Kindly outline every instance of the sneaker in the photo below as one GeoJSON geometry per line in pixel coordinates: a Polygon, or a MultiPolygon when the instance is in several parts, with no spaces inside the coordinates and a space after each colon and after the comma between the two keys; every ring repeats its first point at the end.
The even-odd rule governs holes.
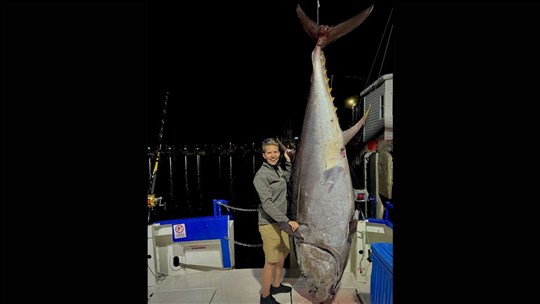
{"type": "Polygon", "coordinates": [[[286,286],[280,283],[280,286],[278,287],[274,287],[272,284],[270,287],[270,291],[271,295],[281,293],[287,293],[291,292],[292,288],[288,286],[286,286]]]}
{"type": "Polygon", "coordinates": [[[274,297],[271,294],[266,297],[263,298],[262,294],[260,297],[260,304],[280,304],[280,303],[276,301],[274,297]]]}

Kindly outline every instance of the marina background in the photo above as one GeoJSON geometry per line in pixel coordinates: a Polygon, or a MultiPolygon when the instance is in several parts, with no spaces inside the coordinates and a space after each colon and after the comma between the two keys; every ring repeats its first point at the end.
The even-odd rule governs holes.
{"type": "MultiPolygon", "coordinates": [[[[264,258],[258,226],[258,216],[257,211],[259,200],[252,183],[254,175],[262,163],[263,159],[260,153],[260,143],[254,143],[242,145],[235,145],[231,143],[224,148],[218,145],[206,149],[184,146],[177,147],[173,146],[165,147],[162,155],[156,180],[155,193],[157,197],[161,197],[161,203],[149,211],[149,222],[156,222],[165,220],[209,216],[214,215],[213,204],[213,199],[226,200],[231,208],[221,207],[224,214],[228,209],[234,220],[235,248],[235,268],[261,268],[264,263],[264,258]]],[[[149,152],[149,176],[155,160],[155,154],[149,152]]],[[[353,183],[356,188],[360,187],[358,175],[352,174],[353,183]]]]}

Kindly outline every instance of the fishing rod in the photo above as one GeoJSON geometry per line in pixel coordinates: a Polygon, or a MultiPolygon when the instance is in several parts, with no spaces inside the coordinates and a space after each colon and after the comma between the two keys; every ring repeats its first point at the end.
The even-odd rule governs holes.
{"type": "Polygon", "coordinates": [[[151,175],[149,184],[148,193],[147,206],[153,208],[156,204],[160,199],[155,198],[155,188],[158,170],[158,166],[160,159],[162,143],[163,131],[164,131],[165,119],[167,107],[169,92],[166,92],[162,115],[161,124],[160,130],[158,138],[158,149],[156,153],[154,168],[151,175]]]}

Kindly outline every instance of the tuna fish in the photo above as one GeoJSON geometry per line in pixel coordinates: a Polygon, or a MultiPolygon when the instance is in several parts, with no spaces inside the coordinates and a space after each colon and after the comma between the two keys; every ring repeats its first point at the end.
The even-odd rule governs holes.
{"type": "Polygon", "coordinates": [[[345,146],[364,124],[369,111],[356,124],[346,131],[341,130],[333,101],[325,66],[325,57],[322,49],[330,43],[351,31],[364,21],[372,11],[373,5],[352,18],[335,26],[320,26],[307,17],[299,5],[296,10],[300,21],[307,33],[318,42],[312,52],[312,70],[310,93],[307,103],[300,141],[296,151],[293,167],[293,177],[291,187],[292,212],[296,211],[296,218],[300,226],[295,232],[288,231],[294,238],[294,247],[299,267],[313,303],[322,303],[331,302],[339,287],[350,253],[352,238],[356,231],[357,219],[355,215],[354,195],[345,146]]]}

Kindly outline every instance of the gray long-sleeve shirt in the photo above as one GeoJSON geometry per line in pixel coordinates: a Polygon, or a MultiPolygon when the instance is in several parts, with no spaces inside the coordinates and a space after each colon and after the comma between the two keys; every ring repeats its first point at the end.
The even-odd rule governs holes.
{"type": "Polygon", "coordinates": [[[274,167],[264,161],[255,175],[253,182],[254,185],[261,202],[261,204],[258,209],[258,224],[261,225],[279,222],[288,222],[287,211],[288,198],[287,195],[287,184],[290,178],[291,172],[291,162],[285,162],[285,171],[279,166],[274,167]]]}

